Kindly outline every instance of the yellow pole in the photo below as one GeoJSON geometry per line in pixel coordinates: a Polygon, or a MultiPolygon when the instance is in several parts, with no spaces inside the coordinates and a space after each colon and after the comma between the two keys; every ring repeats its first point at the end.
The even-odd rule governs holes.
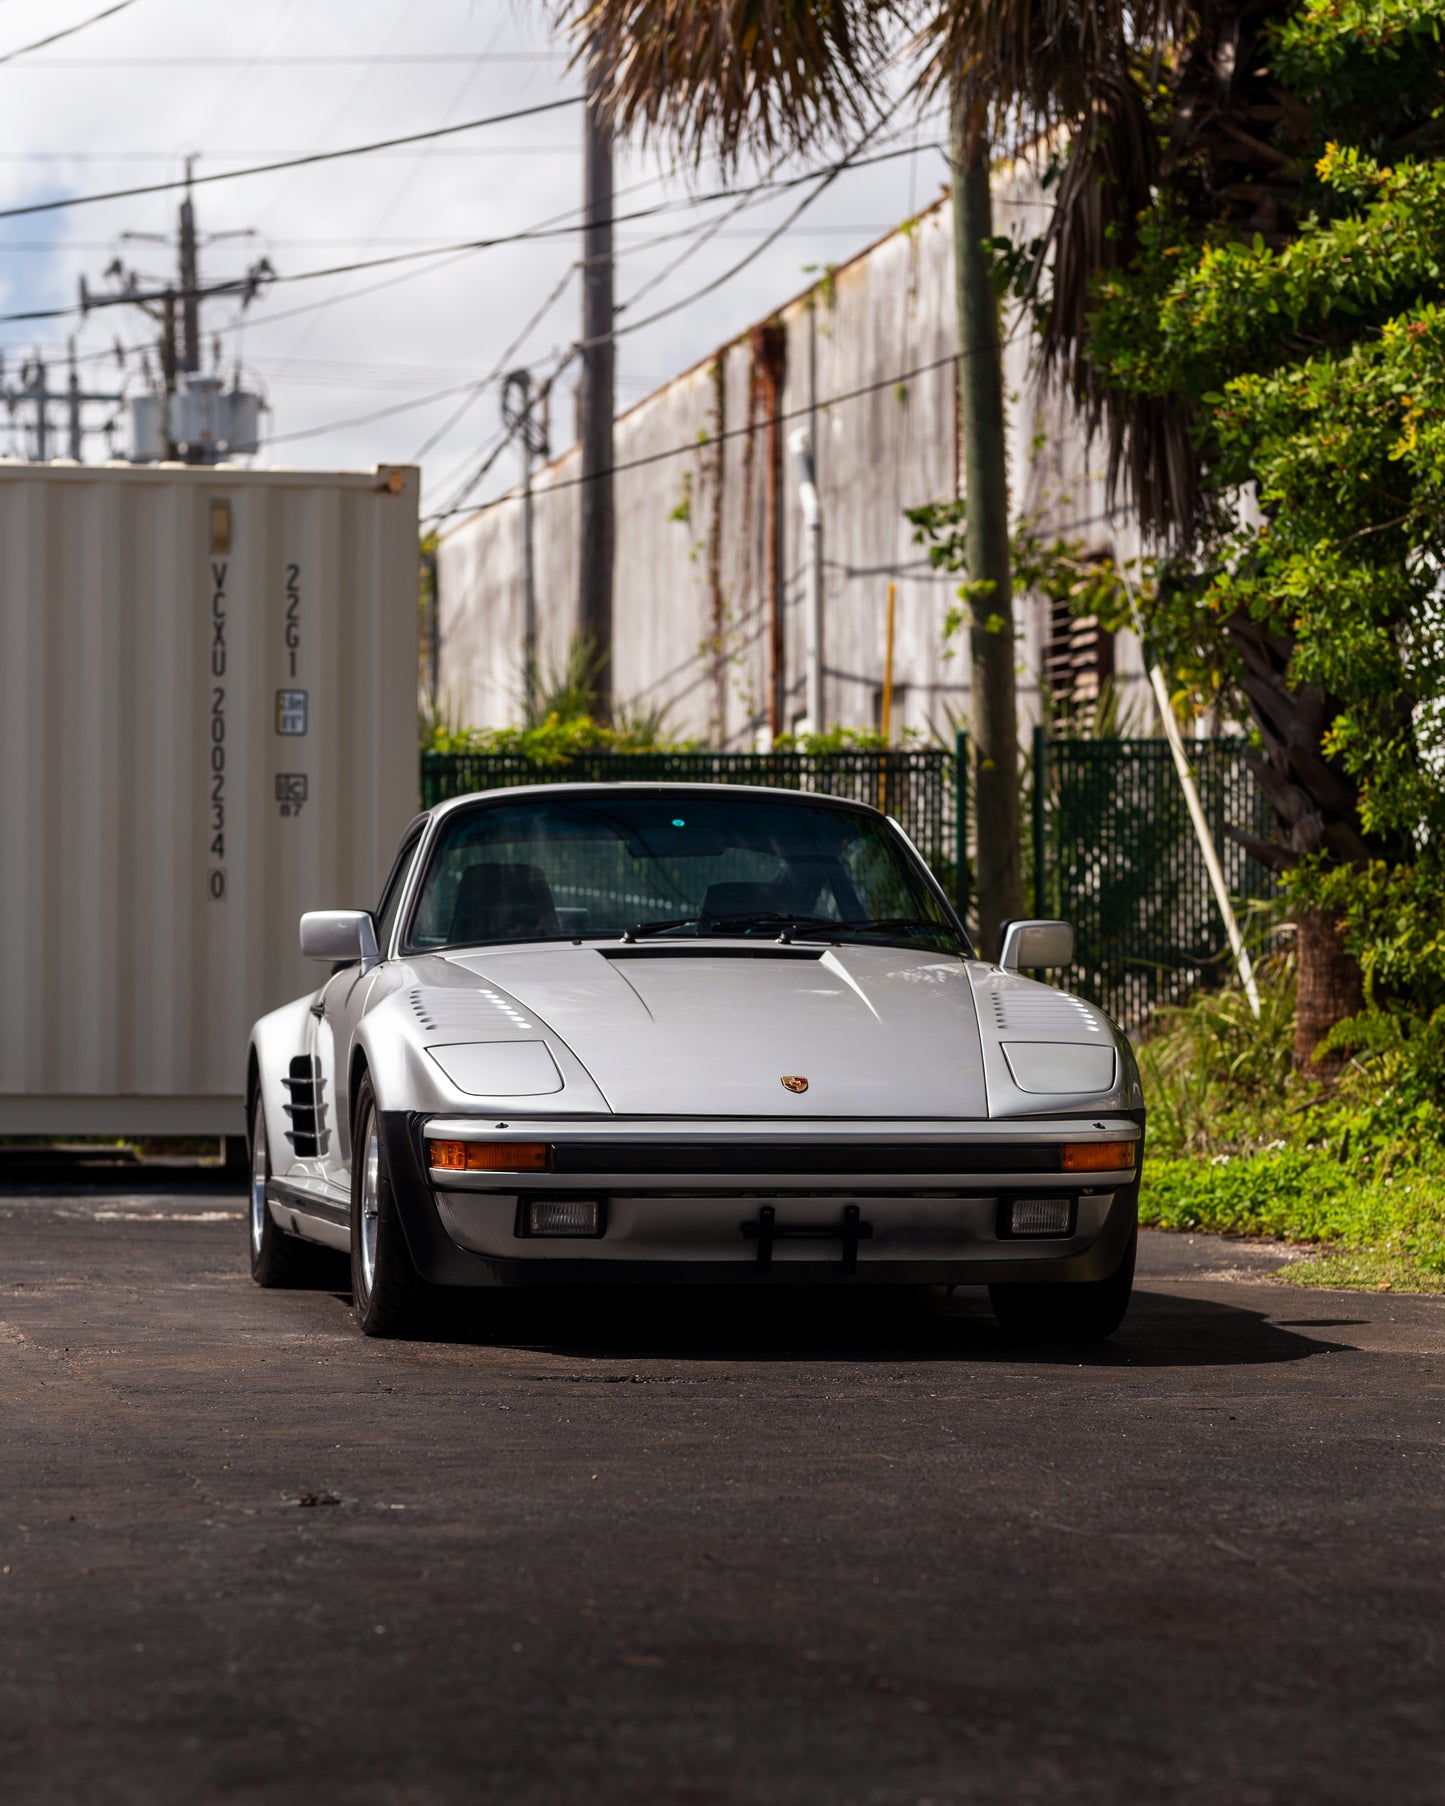
{"type": "Polygon", "coordinates": [[[887,810],[887,777],[886,756],[891,743],[891,730],[896,604],[896,582],[890,581],[888,587],[886,629],[886,644],[880,727],[885,757],[885,762],[880,779],[880,809],[887,810]]]}

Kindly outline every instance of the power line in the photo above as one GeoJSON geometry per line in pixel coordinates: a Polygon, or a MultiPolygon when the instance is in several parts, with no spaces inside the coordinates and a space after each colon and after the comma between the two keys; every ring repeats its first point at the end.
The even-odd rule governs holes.
{"type": "MultiPolygon", "coordinates": [[[[266,233],[263,240],[268,251],[334,248],[354,244],[368,244],[417,247],[418,255],[439,254],[458,248],[454,241],[431,238],[354,236],[343,238],[275,238],[266,233]]],[[[15,254],[56,254],[75,251],[104,252],[115,248],[115,238],[86,241],[0,241],[0,257],[15,254]]],[[[798,226],[793,236],[822,236],[842,231],[884,234],[893,229],[895,222],[836,220],[826,224],[798,226]]],[[[773,229],[765,226],[729,227],[725,223],[748,204],[744,202],[707,225],[698,245],[716,238],[731,239],[763,237],[773,229]]],[[[675,232],[621,240],[616,255],[635,254],[697,234],[701,229],[695,226],[675,232]]],[[[675,265],[649,279],[648,287],[656,286],[675,265]]],[[[278,278],[282,280],[298,280],[300,276],[278,278]]],[[[639,290],[630,300],[635,301],[643,291],[639,290]]]]}
{"type": "MultiPolygon", "coordinates": [[[[45,149],[25,151],[0,150],[0,163],[26,163],[45,160],[72,162],[175,162],[180,154],[172,150],[126,150],[98,151],[45,149]]],[[[376,152],[379,161],[392,155],[418,161],[503,156],[580,154],[577,144],[522,144],[514,144],[442,148],[428,152],[376,152]]],[[[221,150],[204,153],[204,161],[241,161],[263,157],[302,157],[308,154],[307,150],[276,147],[253,150],[221,150]]]]}
{"type": "MultiPolygon", "coordinates": [[[[447,431],[481,392],[496,380],[510,360],[516,348],[560,294],[571,274],[571,270],[499,361],[497,369],[472,385],[457,385],[405,403],[400,403],[356,417],[275,437],[270,443],[278,443],[366,425],[468,390],[472,391],[463,407],[443,431],[447,431]]],[[[817,188],[809,195],[757,246],[728,270],[711,280],[700,289],[645,318],[614,329],[613,338],[640,330],[658,320],[678,311],[717,289],[746,267],[795,222],[802,212],[816,201],[831,183],[846,169],[860,166],[856,159],[856,150],[861,150],[879,126],[875,125],[849,156],[826,168],[817,188]]],[[[817,180],[820,172],[814,171],[803,177],[791,178],[780,186],[794,186],[803,181],[817,180]]],[[[741,191],[746,199],[774,184],[766,181],[741,191]]],[[[569,350],[558,370],[582,348],[575,343],[569,350]]],[[[428,451],[440,435],[434,435],[422,449],[428,451]]],[[[651,212],[662,210],[671,203],[661,203],[657,208],[644,211],[651,212]]],[[[627,216],[613,216],[615,221],[627,216]]],[[[569,226],[566,231],[576,230],[569,226]]]]}
{"type": "MultiPolygon", "coordinates": [[[[432,140],[515,120],[549,113],[581,104],[581,97],[573,96],[474,120],[334,150],[320,150],[300,156],[229,171],[220,171],[188,178],[195,186],[313,165],[432,140]]],[[[188,186],[186,176],[172,180],[87,195],[63,197],[0,210],[0,219],[64,210],[83,205],[171,192],[188,186]]],[[[122,4],[134,4],[136,0],[122,0],[122,4]]]]}
{"type": "MultiPolygon", "coordinates": [[[[376,282],[276,313],[268,314],[260,324],[270,325],[367,296],[411,280],[436,274],[475,253],[469,244],[448,255],[444,250],[416,254],[434,260],[424,268],[411,268],[376,282]]],[[[765,188],[782,189],[815,180],[820,172],[815,170],[782,181],[753,184],[744,189],[724,189],[705,195],[681,198],[664,205],[678,207],[706,204],[714,200],[756,193],[765,188]]],[[[101,363],[118,355],[121,362],[150,350],[150,346],[117,341],[115,345],[78,354],[77,363],[87,364],[101,363]]],[[[884,163],[932,146],[916,145],[899,150],[880,152],[869,158],[856,158],[848,167],[856,169],[884,163]]],[[[653,175],[618,191],[618,199],[664,182],[666,175],[653,175]]],[[[225,332],[238,331],[239,322],[229,322],[219,330],[225,332]]],[[[574,218],[580,209],[573,208],[553,219],[574,218]]],[[[51,310],[61,316],[76,310],[51,310]]]]}
{"type": "MultiPolygon", "coordinates": [[[[809,417],[814,409],[824,410],[915,379],[978,353],[955,351],[922,364],[795,408],[699,438],[639,457],[617,462],[591,479],[579,476],[557,480],[536,493],[552,494],[581,485],[586,480],[599,480],[681,456],[698,453],[722,442],[756,432],[759,428],[809,417]]],[[[511,499],[510,492],[481,505],[473,512],[481,514],[511,499]]],[[[1025,333],[1026,328],[1021,326],[1001,341],[1000,351],[1025,333]]],[[[441,520],[461,509],[455,507],[426,517],[429,523],[441,520]]]]}
{"type": "MultiPolygon", "coordinates": [[[[215,55],[167,56],[135,56],[104,59],[68,57],[41,59],[33,67],[61,69],[96,68],[324,67],[363,66],[374,60],[367,55],[314,53],[256,57],[215,55]]],[[[572,53],[565,51],[510,51],[506,52],[409,53],[393,54],[386,58],[388,65],[455,65],[463,63],[514,63],[565,60],[572,53]]],[[[80,24],[28,48],[35,49],[86,28],[80,24]]],[[[109,10],[118,11],[135,0],[123,0],[109,10]]],[[[96,18],[110,16],[104,12],[96,18]]]]}
{"type": "MultiPolygon", "coordinates": [[[[369,84],[383,61],[407,26],[411,10],[411,0],[401,0],[393,27],[350,88],[321,139],[322,147],[331,145],[338,129],[369,84]]],[[[305,346],[321,324],[321,316],[316,314],[306,323],[276,375],[282,375],[297,351],[305,346]]],[[[437,124],[445,126],[455,123],[461,112],[461,100],[475,79],[477,71],[474,64],[457,97],[437,124]]],[[[293,171],[277,188],[270,203],[273,211],[287,191],[294,188],[297,178],[293,171]]],[[[416,180],[420,167],[414,162],[410,162],[402,184],[409,185],[416,180]]],[[[494,48],[501,31],[500,25],[490,38],[487,48],[494,48]]],[[[373,248],[370,244],[362,244],[363,253],[373,248]]]]}
{"type": "Polygon", "coordinates": [[[881,119],[863,137],[848,156],[825,172],[817,188],[740,260],[699,289],[639,320],[630,321],[620,328],[614,327],[613,338],[641,330],[677,312],[716,291],[753,262],[793,224],[803,212],[813,205],[844,170],[850,166],[853,156],[864,148],[881,124],[881,119]]]}
{"type": "MultiPolygon", "coordinates": [[[[357,417],[271,436],[267,444],[279,444],[364,425],[465,393],[469,403],[503,374],[519,346],[561,295],[575,270],[574,264],[498,360],[496,367],[484,377],[454,384],[440,390],[357,417]]],[[[434,441],[430,439],[412,461],[417,462],[434,441]]]]}
{"type": "MultiPolygon", "coordinates": [[[[548,223],[493,237],[448,243],[366,259],[351,260],[310,270],[279,274],[269,279],[270,283],[291,283],[325,279],[439,257],[463,256],[508,245],[564,237],[582,228],[575,220],[576,208],[548,223]]],[[[845,159],[821,170],[815,169],[793,177],[756,183],[743,188],[723,188],[700,195],[677,197],[613,216],[613,225],[634,222],[668,212],[714,203],[740,196],[754,196],[766,191],[781,192],[821,179],[819,194],[843,171],[868,167],[933,146],[908,147],[881,153],[871,158],[845,159]]],[[[90,310],[74,305],[0,314],[0,324],[32,322],[69,317],[90,310]]],[[[729,275],[754,260],[817,196],[811,196],[760,245],[729,275]]],[[[120,302],[126,297],[92,297],[90,309],[120,302]]],[[[664,315],[659,313],[628,327],[632,331],[664,315]]],[[[312,161],[332,156],[345,156],[351,152],[319,153],[312,161]]],[[[268,316],[267,325],[295,314],[268,316]]],[[[184,181],[159,186],[184,187],[184,181]]],[[[220,178],[195,177],[197,183],[220,178]]],[[[238,173],[261,173],[258,169],[238,173]]],[[[272,168],[288,167],[279,163],[272,168]]],[[[0,219],[8,216],[1,210],[0,219]]]]}
{"type": "MultiPolygon", "coordinates": [[[[136,0],[116,0],[115,4],[85,20],[26,45],[4,53],[0,53],[0,64],[9,63],[32,52],[77,34],[135,5],[136,0]]],[[[99,65],[106,67],[115,66],[107,61],[99,65]]],[[[44,63],[35,66],[43,67],[44,63]]]]}
{"type": "MultiPolygon", "coordinates": [[[[515,433],[510,429],[505,429],[499,439],[493,442],[492,447],[460,493],[464,499],[490,471],[503,451],[511,444],[515,433]]],[[[461,511],[465,504],[464,500],[453,503],[446,511],[427,517],[426,525],[430,525],[434,522],[448,518],[451,514],[461,511]]]]}
{"type": "Polygon", "coordinates": [[[475,383],[463,404],[441,426],[432,433],[413,457],[412,462],[419,464],[424,456],[455,426],[485,390],[504,373],[521,346],[566,290],[578,266],[573,263],[508,347],[497,360],[494,370],[486,377],[475,383]]]}

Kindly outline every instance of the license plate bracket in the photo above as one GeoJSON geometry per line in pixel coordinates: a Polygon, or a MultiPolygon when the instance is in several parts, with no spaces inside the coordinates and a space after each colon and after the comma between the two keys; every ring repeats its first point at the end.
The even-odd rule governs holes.
{"type": "Polygon", "coordinates": [[[859,1206],[851,1204],[844,1207],[840,1221],[833,1223],[787,1223],[778,1221],[776,1207],[771,1205],[760,1206],[757,1221],[746,1221],[739,1226],[744,1239],[757,1242],[756,1264],[760,1270],[768,1270],[772,1264],[775,1242],[785,1239],[816,1240],[836,1240],[842,1243],[841,1271],[846,1275],[856,1273],[859,1241],[874,1237],[873,1224],[862,1220],[859,1206]]]}

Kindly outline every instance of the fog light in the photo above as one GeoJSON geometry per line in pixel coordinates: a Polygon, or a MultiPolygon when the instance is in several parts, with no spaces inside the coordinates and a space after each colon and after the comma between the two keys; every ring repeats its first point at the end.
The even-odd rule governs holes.
{"type": "Polygon", "coordinates": [[[601,1207],[597,1200],[558,1200],[529,1202],[526,1207],[527,1234],[536,1237],[597,1237],[601,1231],[601,1207]]]}
{"type": "Polygon", "coordinates": [[[548,1165],[549,1147],[544,1143],[446,1140],[428,1140],[428,1162],[433,1169],[451,1171],[545,1171],[548,1165]]]}
{"type": "Polygon", "coordinates": [[[1073,1173],[1130,1169],[1135,1165],[1136,1144],[1132,1141],[1114,1141],[1070,1144],[1062,1145],[1062,1171],[1073,1173]]]}
{"type": "Polygon", "coordinates": [[[1072,1201],[1066,1197],[1053,1198],[1021,1198],[1012,1200],[1009,1217],[1009,1234],[1018,1237],[1065,1237],[1069,1233],[1072,1215],[1072,1201]]]}

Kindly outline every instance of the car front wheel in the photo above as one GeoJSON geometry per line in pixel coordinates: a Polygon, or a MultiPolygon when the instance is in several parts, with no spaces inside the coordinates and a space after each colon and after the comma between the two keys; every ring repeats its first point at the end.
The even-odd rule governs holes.
{"type": "Polygon", "coordinates": [[[272,1216],[267,1202],[267,1184],[272,1174],[264,1112],[258,1087],[253,1087],[248,1108],[249,1153],[248,1227],[251,1276],[262,1288],[292,1286],[304,1283],[312,1275],[311,1248],[281,1229],[272,1216]]]}
{"type": "Polygon", "coordinates": [[[1012,1339],[1035,1342],[1084,1343],[1106,1339],[1120,1327],[1130,1302],[1137,1250],[1137,1229],[1132,1232],[1123,1257],[1115,1273],[1102,1280],[1079,1283],[1000,1284],[989,1286],[990,1304],[1001,1327],[1012,1339]]]}
{"type": "Polygon", "coordinates": [[[373,1088],[368,1076],[359,1085],[352,1151],[351,1261],[354,1313],[364,1334],[377,1337],[403,1336],[417,1329],[426,1289],[412,1262],[396,1208],[388,1171],[373,1088]]]}

